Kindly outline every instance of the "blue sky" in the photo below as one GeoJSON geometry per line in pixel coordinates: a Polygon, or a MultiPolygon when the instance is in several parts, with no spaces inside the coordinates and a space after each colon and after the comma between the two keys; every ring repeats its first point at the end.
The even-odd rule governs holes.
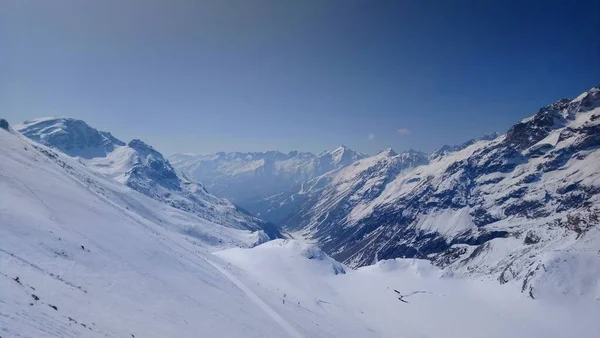
{"type": "Polygon", "coordinates": [[[505,131],[510,125],[562,97],[573,97],[600,82],[600,6],[598,1],[465,1],[325,1],[239,0],[217,1],[158,0],[114,1],[31,1],[7,0],[0,2],[0,115],[14,123],[38,116],[56,115],[77,117],[124,140],[140,138],[167,154],[182,152],[292,150],[319,151],[342,144],[370,154],[390,146],[397,150],[409,148],[431,151],[445,144],[454,144],[493,131],[505,131]]]}

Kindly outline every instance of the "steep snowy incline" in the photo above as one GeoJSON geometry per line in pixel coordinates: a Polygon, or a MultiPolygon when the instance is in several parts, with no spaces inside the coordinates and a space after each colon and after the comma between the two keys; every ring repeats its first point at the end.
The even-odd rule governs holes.
{"type": "Polygon", "coordinates": [[[37,142],[61,151],[70,156],[75,157],[82,163],[98,172],[114,179],[146,195],[176,208],[196,214],[203,218],[225,226],[256,231],[263,230],[272,238],[278,237],[279,233],[274,226],[248,214],[226,200],[212,195],[200,184],[189,179],[181,173],[175,170],[163,156],[151,146],[138,139],[133,140],[126,144],[116,139],[109,133],[98,131],[82,121],[70,118],[54,117],[46,117],[27,121],[14,127],[29,138],[37,142]]]}
{"type": "Polygon", "coordinates": [[[5,130],[0,130],[0,271],[0,335],[8,337],[164,337],[197,335],[226,336],[284,337],[287,333],[237,287],[205,261],[209,249],[252,244],[256,239],[254,234],[217,225],[144,196],[117,182],[96,174],[70,158],[5,130]]]}
{"type": "Polygon", "coordinates": [[[300,185],[312,178],[338,168],[344,167],[367,156],[343,146],[335,149],[323,152],[317,155],[310,153],[293,151],[286,154],[275,151],[248,153],[219,153],[212,155],[194,155],[178,154],[171,156],[170,160],[174,166],[193,178],[206,184],[209,189],[217,195],[227,197],[240,206],[264,219],[277,223],[288,214],[278,209],[278,204],[290,194],[295,192],[300,185]]]}
{"type": "Polygon", "coordinates": [[[423,153],[412,150],[397,154],[391,148],[385,150],[374,156],[360,160],[348,166],[330,172],[315,178],[303,185],[299,192],[293,195],[281,204],[296,205],[291,216],[285,220],[284,224],[288,230],[301,230],[307,236],[318,239],[327,238],[332,241],[324,240],[319,242],[327,252],[335,252],[335,247],[328,244],[343,243],[346,239],[343,229],[337,227],[337,225],[347,223],[354,215],[362,213],[363,209],[368,208],[369,204],[383,192],[387,184],[393,180],[402,172],[427,163],[427,155],[423,153]]]}

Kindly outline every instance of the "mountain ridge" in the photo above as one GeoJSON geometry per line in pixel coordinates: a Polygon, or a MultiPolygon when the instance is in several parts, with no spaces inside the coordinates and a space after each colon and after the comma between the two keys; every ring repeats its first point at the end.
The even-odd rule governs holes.
{"type": "Polygon", "coordinates": [[[28,139],[10,128],[0,128],[0,190],[1,286],[0,298],[3,314],[0,319],[3,336],[46,337],[178,337],[200,332],[208,336],[245,337],[394,337],[401,333],[418,336],[463,338],[528,336],[593,337],[598,328],[596,300],[564,297],[560,282],[562,278],[590,281],[588,272],[595,262],[591,254],[586,266],[568,256],[569,269],[557,269],[556,264],[548,265],[557,284],[547,283],[539,301],[532,301],[518,293],[519,285],[514,279],[501,286],[485,280],[452,278],[426,260],[412,259],[387,260],[359,269],[351,269],[336,261],[312,244],[296,240],[278,239],[254,246],[262,240],[258,234],[219,225],[151,198],[85,165],[78,159],[28,139]]]}
{"type": "MultiPolygon", "coordinates": [[[[108,133],[98,132],[86,135],[84,126],[72,120],[61,121],[58,128],[46,119],[25,122],[26,128],[15,127],[39,142],[50,142],[78,157],[80,162],[101,172],[107,168],[113,170],[113,177],[152,197],[184,210],[196,212],[213,204],[201,205],[209,199],[223,201],[187,177],[205,176],[208,187],[222,195],[240,192],[235,198],[245,201],[241,208],[268,219],[276,219],[284,230],[318,243],[328,255],[354,268],[375,263],[380,260],[402,257],[428,259],[449,273],[472,276],[491,276],[501,283],[516,281],[523,284],[522,292],[534,298],[544,293],[553,277],[546,268],[565,269],[564,264],[589,265],[600,260],[593,252],[600,244],[598,221],[600,210],[600,88],[594,87],[573,99],[561,99],[513,125],[506,133],[485,135],[454,146],[444,146],[430,154],[410,150],[398,153],[388,148],[373,156],[367,156],[342,146],[319,154],[292,152],[219,153],[205,156],[178,155],[171,157],[174,166],[151,147],[136,139],[126,145],[108,133]],[[166,186],[176,186],[181,194],[176,196],[165,195],[166,186]],[[76,131],[71,137],[61,129],[61,125],[73,125],[76,131]],[[93,149],[91,157],[86,147],[93,149]],[[196,201],[193,196],[204,196],[196,201]]],[[[559,286],[567,292],[593,293],[594,288],[600,289],[600,269],[586,269],[587,286],[570,279],[559,286]]]]}
{"type": "Polygon", "coordinates": [[[341,146],[315,154],[307,152],[292,151],[287,153],[277,151],[257,152],[233,152],[229,153],[221,152],[209,155],[191,155],[175,154],[168,158],[174,166],[189,176],[206,184],[209,189],[218,195],[226,197],[243,208],[260,217],[276,223],[281,219],[281,215],[276,215],[269,213],[273,208],[272,196],[294,191],[302,184],[314,177],[332,170],[346,166],[368,155],[353,150],[345,146],[341,146]]]}
{"type": "MultiPolygon", "coordinates": [[[[373,195],[358,196],[349,203],[339,196],[340,189],[333,182],[344,180],[343,172],[352,166],[317,177],[313,181],[328,181],[319,186],[319,190],[331,192],[303,200],[296,209],[300,211],[283,221],[285,229],[315,241],[333,258],[355,267],[373,264],[379,260],[400,257],[427,258],[451,272],[465,275],[494,276],[502,283],[515,278],[523,283],[523,291],[535,298],[543,290],[547,272],[541,267],[560,264],[561,258],[575,262],[600,261],[598,255],[587,256],[589,251],[600,247],[598,220],[600,213],[600,88],[594,87],[571,101],[560,100],[541,109],[531,117],[518,122],[504,134],[470,140],[457,147],[445,147],[429,156],[427,161],[398,173],[374,172],[366,167],[344,185],[354,187],[353,191],[368,190],[369,182],[383,182],[373,195]],[[370,181],[362,181],[358,178],[371,174],[370,181]]],[[[597,288],[600,271],[592,269],[589,278],[597,288]]],[[[385,158],[370,157],[357,162],[368,161],[383,164],[385,158]]]]}
{"type": "Polygon", "coordinates": [[[163,155],[151,146],[138,139],[134,139],[126,143],[114,137],[110,133],[96,130],[83,121],[72,118],[56,117],[46,117],[27,121],[13,128],[32,140],[60,151],[67,155],[78,159],[81,163],[102,174],[116,180],[145,195],[179,209],[196,214],[207,219],[226,226],[255,231],[266,231],[271,238],[281,237],[274,226],[251,215],[222,198],[209,193],[203,185],[194,181],[175,169],[163,155]]]}

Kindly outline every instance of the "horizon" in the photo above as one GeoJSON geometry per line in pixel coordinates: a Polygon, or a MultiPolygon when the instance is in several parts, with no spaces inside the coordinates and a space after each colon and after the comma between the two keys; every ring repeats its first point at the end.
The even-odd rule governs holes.
{"type": "MultiPolygon", "coordinates": [[[[23,124],[31,120],[50,118],[60,118],[80,120],[97,130],[103,132],[107,132],[116,138],[123,142],[128,143],[132,140],[138,139],[151,146],[157,150],[167,158],[177,155],[196,156],[205,156],[216,155],[222,153],[228,154],[235,153],[245,154],[252,153],[259,153],[276,152],[287,155],[293,152],[306,153],[317,155],[343,147],[370,157],[389,149],[399,154],[404,152],[415,151],[430,155],[435,152],[446,146],[456,146],[494,134],[498,134],[497,137],[504,135],[510,128],[524,119],[535,115],[537,113],[532,113],[515,122],[503,131],[495,131],[483,134],[452,144],[443,144],[433,149],[428,151],[412,147],[399,149],[390,146],[382,148],[374,152],[362,152],[343,143],[318,151],[314,151],[295,149],[290,150],[270,149],[258,151],[237,151],[239,150],[225,151],[220,150],[208,153],[188,152],[179,152],[177,151],[169,153],[164,152],[154,145],[139,137],[134,137],[130,139],[124,139],[117,136],[112,131],[103,129],[90,124],[86,121],[72,116],[44,116],[36,117],[14,124],[8,121],[12,125],[18,125],[23,124]]],[[[595,85],[572,97],[562,97],[552,102],[538,108],[543,108],[564,99],[573,100],[578,96],[594,88],[600,87],[600,85],[595,85]]]]}

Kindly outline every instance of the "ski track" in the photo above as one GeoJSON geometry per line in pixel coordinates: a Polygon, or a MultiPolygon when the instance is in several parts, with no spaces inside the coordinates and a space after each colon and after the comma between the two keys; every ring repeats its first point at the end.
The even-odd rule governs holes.
{"type": "MultiPolygon", "coordinates": [[[[111,201],[98,194],[98,197],[114,207],[122,214],[144,228],[151,231],[155,235],[163,240],[168,238],[173,244],[190,253],[194,256],[203,260],[209,264],[228,279],[237,287],[251,300],[285,330],[290,336],[298,338],[303,338],[305,337],[286,320],[282,317],[272,308],[267,304],[241,281],[230,273],[224,268],[206,257],[197,254],[194,250],[190,250],[168,235],[166,236],[160,234],[141,222],[137,219],[129,215],[111,201]]],[[[92,193],[94,192],[88,188],[92,193]]]]}
{"type": "Polygon", "coordinates": [[[284,329],[290,336],[298,338],[303,338],[303,335],[297,330],[286,320],[282,317],[272,308],[267,304],[241,281],[221,266],[207,258],[203,258],[206,262],[212,266],[221,273],[248,296],[252,301],[266,313],[284,329]]]}
{"type": "Polygon", "coordinates": [[[281,316],[272,308],[267,304],[255,293],[240,280],[224,268],[204,255],[200,255],[196,250],[192,250],[186,246],[181,244],[169,234],[164,237],[169,240],[177,247],[191,254],[191,255],[204,261],[210,265],[224,276],[243,292],[246,296],[268,315],[284,329],[291,337],[300,338],[304,338],[304,336],[285,319],[281,316]]]}

